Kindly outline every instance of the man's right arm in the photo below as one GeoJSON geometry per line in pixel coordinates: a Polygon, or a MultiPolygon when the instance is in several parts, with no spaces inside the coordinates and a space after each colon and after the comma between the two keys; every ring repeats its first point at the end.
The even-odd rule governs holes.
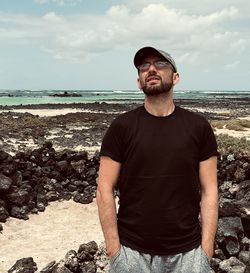
{"type": "Polygon", "coordinates": [[[96,197],[98,208],[100,221],[105,240],[107,251],[107,253],[110,258],[114,256],[118,252],[120,248],[120,242],[118,233],[117,222],[117,217],[115,200],[114,195],[114,189],[118,179],[120,173],[121,163],[117,162],[106,156],[101,156],[100,163],[99,173],[99,177],[96,197]]]}

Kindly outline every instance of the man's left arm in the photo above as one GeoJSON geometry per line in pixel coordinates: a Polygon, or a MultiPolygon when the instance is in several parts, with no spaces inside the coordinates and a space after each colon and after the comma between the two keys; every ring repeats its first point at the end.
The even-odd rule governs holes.
{"type": "Polygon", "coordinates": [[[217,174],[217,156],[213,156],[208,159],[200,162],[199,167],[199,175],[201,187],[201,215],[202,237],[201,246],[209,258],[212,258],[214,250],[214,241],[217,228],[218,218],[218,197],[217,174]]]}

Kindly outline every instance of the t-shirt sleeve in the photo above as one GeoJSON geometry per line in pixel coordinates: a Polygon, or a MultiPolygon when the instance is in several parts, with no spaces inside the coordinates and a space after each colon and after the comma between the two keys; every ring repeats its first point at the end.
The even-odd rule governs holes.
{"type": "Polygon", "coordinates": [[[199,161],[203,161],[208,159],[212,156],[217,156],[218,154],[217,149],[217,145],[215,136],[213,130],[211,126],[208,122],[206,119],[203,125],[202,140],[201,138],[200,146],[199,161]]]}
{"type": "Polygon", "coordinates": [[[114,160],[115,161],[122,163],[123,161],[123,152],[124,144],[123,146],[122,128],[121,124],[118,119],[115,119],[110,126],[106,132],[103,139],[100,152],[100,156],[107,156],[114,160]]]}

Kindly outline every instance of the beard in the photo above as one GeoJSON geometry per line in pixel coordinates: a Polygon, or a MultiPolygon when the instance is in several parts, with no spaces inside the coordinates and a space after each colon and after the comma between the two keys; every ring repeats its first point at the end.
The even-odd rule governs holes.
{"type": "Polygon", "coordinates": [[[173,83],[173,79],[171,78],[169,78],[168,81],[162,81],[164,80],[160,79],[160,84],[154,85],[149,85],[146,81],[143,86],[142,84],[142,89],[145,95],[150,96],[156,96],[160,94],[167,93],[171,91],[174,85],[173,83]]]}

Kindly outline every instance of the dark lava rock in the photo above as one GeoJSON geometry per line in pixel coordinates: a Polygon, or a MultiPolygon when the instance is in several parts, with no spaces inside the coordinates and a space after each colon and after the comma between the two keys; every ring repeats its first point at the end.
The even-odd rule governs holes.
{"type": "Polygon", "coordinates": [[[8,217],[9,217],[9,213],[8,212],[5,208],[6,207],[0,206],[0,222],[5,222],[8,217]]]}
{"type": "Polygon", "coordinates": [[[246,265],[245,265],[239,260],[235,257],[232,257],[228,259],[221,262],[220,261],[219,267],[220,273],[245,273],[246,265]]]}
{"type": "Polygon", "coordinates": [[[77,272],[82,273],[96,273],[97,269],[95,262],[91,261],[90,262],[82,263],[79,268],[79,271],[77,272]]]}
{"type": "Polygon", "coordinates": [[[46,205],[45,204],[41,202],[37,202],[36,206],[37,206],[38,211],[41,212],[45,211],[46,207],[46,205]]]}
{"type": "Polygon", "coordinates": [[[52,271],[50,272],[53,273],[72,273],[72,271],[70,270],[65,266],[63,261],[58,262],[60,263],[55,264],[55,266],[54,266],[52,271]]]}
{"type": "Polygon", "coordinates": [[[97,268],[97,271],[98,273],[103,272],[109,272],[109,259],[106,257],[108,257],[105,244],[103,241],[99,246],[99,247],[95,255],[95,260],[97,268]]]}
{"type": "Polygon", "coordinates": [[[59,200],[60,199],[59,194],[53,191],[51,191],[46,194],[46,198],[49,202],[59,200]]]}
{"type": "Polygon", "coordinates": [[[32,257],[27,257],[29,258],[24,258],[17,261],[16,262],[8,271],[8,273],[33,273],[37,270],[37,266],[35,262],[34,262],[32,257]]]}
{"type": "Polygon", "coordinates": [[[19,188],[20,189],[16,189],[12,192],[8,194],[8,197],[7,197],[10,204],[18,206],[22,206],[23,204],[27,204],[29,200],[29,194],[26,190],[19,188]]]}
{"type": "Polygon", "coordinates": [[[77,255],[76,251],[72,250],[71,250],[67,252],[65,256],[65,266],[72,271],[75,272],[77,271],[79,264],[77,257],[77,255]]]}
{"type": "Polygon", "coordinates": [[[74,195],[73,199],[76,203],[77,202],[84,204],[88,204],[92,202],[93,200],[93,195],[86,195],[82,193],[76,192],[74,195]]]}
{"type": "Polygon", "coordinates": [[[94,259],[94,255],[95,255],[98,249],[98,246],[96,242],[95,241],[91,241],[85,244],[81,244],[77,252],[77,256],[78,258],[81,262],[86,261],[90,261],[94,259]]]}
{"type": "Polygon", "coordinates": [[[0,163],[6,161],[8,161],[12,158],[11,155],[10,155],[4,151],[2,150],[0,150],[0,163]]]}
{"type": "Polygon", "coordinates": [[[19,186],[21,186],[23,181],[23,177],[21,171],[16,171],[15,173],[10,176],[12,180],[14,185],[19,186]]]}
{"type": "MultiPolygon", "coordinates": [[[[247,195],[248,192],[249,194],[250,190],[250,180],[246,180],[241,182],[238,184],[239,189],[236,194],[236,199],[238,199],[238,200],[243,198],[247,198],[246,194],[247,195]]],[[[250,201],[250,195],[248,200],[250,201]]]]}
{"type": "Polygon", "coordinates": [[[8,177],[0,173],[0,193],[8,190],[8,188],[9,190],[12,184],[12,179],[11,179],[8,177]]]}
{"type": "Polygon", "coordinates": [[[219,263],[220,265],[221,260],[217,258],[212,258],[210,262],[210,264],[213,270],[215,270],[217,272],[219,268],[219,263]]]}
{"type": "Polygon", "coordinates": [[[79,173],[79,174],[84,172],[86,168],[85,164],[86,162],[86,160],[81,160],[77,161],[72,161],[71,164],[72,168],[78,173],[79,173]]]}
{"type": "Polygon", "coordinates": [[[8,215],[22,219],[28,219],[28,214],[40,211],[44,211],[49,202],[63,199],[68,200],[73,197],[74,201],[86,204],[92,202],[95,196],[97,172],[99,165],[99,161],[95,158],[88,159],[88,153],[84,151],[82,152],[65,151],[61,153],[56,153],[51,142],[46,143],[40,148],[32,150],[34,151],[19,152],[13,157],[4,152],[0,153],[0,197],[5,203],[4,207],[0,202],[0,220],[4,221],[8,215]]]}
{"type": "Polygon", "coordinates": [[[217,258],[221,260],[227,259],[226,258],[222,250],[220,249],[215,249],[214,254],[215,255],[212,257],[217,258]]]}
{"type": "Polygon", "coordinates": [[[0,173],[2,173],[4,175],[8,176],[12,174],[16,171],[16,164],[13,160],[11,161],[2,162],[0,165],[0,173]]]}
{"type": "Polygon", "coordinates": [[[67,161],[65,160],[57,162],[57,166],[61,173],[62,172],[67,172],[68,170],[69,165],[67,161]]]}
{"type": "Polygon", "coordinates": [[[12,206],[11,208],[10,215],[13,217],[20,219],[27,220],[29,219],[28,214],[29,210],[28,206],[24,206],[20,207],[16,206],[12,206]]]}
{"type": "Polygon", "coordinates": [[[235,172],[234,175],[235,178],[237,182],[243,181],[246,177],[246,173],[244,169],[242,168],[240,168],[238,167],[235,172]]]}
{"type": "Polygon", "coordinates": [[[235,200],[231,198],[227,198],[221,197],[219,199],[219,215],[220,217],[233,216],[240,216],[240,213],[235,203],[235,200]]]}
{"type": "Polygon", "coordinates": [[[241,251],[239,254],[239,260],[241,261],[246,265],[250,266],[250,251],[241,251]]]}
{"type": "Polygon", "coordinates": [[[83,162],[87,160],[88,160],[88,155],[87,151],[83,151],[78,153],[77,153],[73,155],[70,157],[70,161],[74,161],[78,162],[79,161],[83,162]]]}
{"type": "Polygon", "coordinates": [[[218,228],[216,238],[217,243],[221,245],[227,252],[230,255],[236,255],[240,250],[240,248],[239,239],[244,237],[244,233],[243,228],[240,217],[223,217],[219,219],[218,228]]]}
{"type": "Polygon", "coordinates": [[[250,239],[246,237],[244,237],[241,241],[240,243],[241,247],[242,250],[245,251],[250,251],[250,239]]]}

